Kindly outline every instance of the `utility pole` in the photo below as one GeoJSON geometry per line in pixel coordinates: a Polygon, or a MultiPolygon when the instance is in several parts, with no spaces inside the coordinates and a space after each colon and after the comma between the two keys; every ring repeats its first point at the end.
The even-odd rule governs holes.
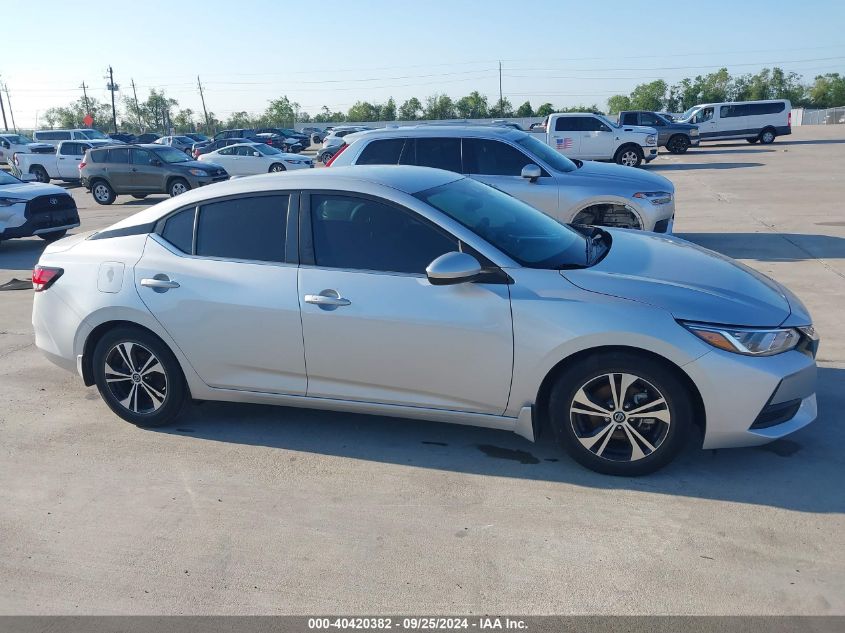
{"type": "Polygon", "coordinates": [[[198,82],[198,87],[201,98],[204,114],[206,125],[206,134],[211,133],[209,118],[204,99],[203,91],[199,76],[199,74],[197,78],[198,82]]]}
{"type": "Polygon", "coordinates": [[[503,106],[502,80],[502,68],[501,61],[499,61],[499,89],[500,93],[499,106],[499,112],[500,116],[504,117],[503,106]]]}
{"type": "Polygon", "coordinates": [[[142,125],[140,109],[137,96],[136,87],[134,83],[134,77],[131,82],[136,110],[136,115],[138,119],[139,132],[142,131],[142,125]]]}
{"type": "Polygon", "coordinates": [[[9,105],[9,111],[11,118],[14,132],[17,133],[17,130],[14,118],[14,116],[9,93],[8,84],[4,83],[4,89],[6,93],[7,101],[9,105]]]}
{"type": "Polygon", "coordinates": [[[81,87],[83,91],[84,100],[85,104],[86,114],[91,114],[90,105],[87,96],[87,87],[84,81],[83,81],[81,85],[81,87]]]}
{"type": "Polygon", "coordinates": [[[3,104],[2,96],[0,93],[0,111],[2,111],[2,115],[5,131],[8,132],[8,126],[6,118],[5,108],[3,104]]]}
{"type": "Polygon", "coordinates": [[[118,129],[117,128],[116,112],[115,99],[115,93],[119,88],[119,86],[115,85],[113,79],[113,70],[110,65],[108,68],[109,77],[108,75],[109,82],[107,88],[111,93],[111,97],[113,116],[113,121],[114,133],[117,133],[118,129]]]}

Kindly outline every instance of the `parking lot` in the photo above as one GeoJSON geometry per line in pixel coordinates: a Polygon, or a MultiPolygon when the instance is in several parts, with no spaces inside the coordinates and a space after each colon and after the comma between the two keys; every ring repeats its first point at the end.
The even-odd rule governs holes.
{"type": "MultiPolygon", "coordinates": [[[[646,169],[669,177],[677,187],[676,234],[743,262],[787,285],[807,304],[821,336],[818,421],[788,438],[760,448],[702,451],[691,444],[682,457],[658,473],[639,479],[610,478],[580,468],[544,436],[536,445],[508,433],[434,423],[294,409],[210,403],[194,407],[176,426],[144,431],[118,419],[78,377],[51,365],[34,347],[30,322],[32,290],[0,291],[0,613],[55,614],[451,613],[598,614],[845,614],[845,389],[845,339],[840,330],[845,309],[845,138],[839,126],[796,127],[792,135],[767,146],[733,143],[710,144],[677,157],[664,153],[646,169]]],[[[84,230],[102,228],[165,197],[137,200],[122,195],[113,206],[98,206],[84,189],[73,187],[84,230]]],[[[27,278],[45,243],[33,237],[0,244],[0,283],[27,278]]]]}

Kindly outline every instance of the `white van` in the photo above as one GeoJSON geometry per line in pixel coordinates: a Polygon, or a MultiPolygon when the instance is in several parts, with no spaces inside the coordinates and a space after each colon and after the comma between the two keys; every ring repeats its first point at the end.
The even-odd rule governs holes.
{"type": "Polygon", "coordinates": [[[33,139],[37,142],[49,144],[56,147],[60,141],[73,140],[109,140],[116,143],[120,141],[115,141],[98,130],[87,128],[89,129],[58,129],[38,130],[33,133],[33,139]]]}
{"type": "Polygon", "coordinates": [[[723,140],[744,138],[750,143],[760,142],[764,144],[772,143],[777,136],[791,135],[791,103],[787,100],[766,100],[760,101],[729,102],[694,105],[677,119],[678,122],[696,124],[699,128],[701,141],[723,140]]]}

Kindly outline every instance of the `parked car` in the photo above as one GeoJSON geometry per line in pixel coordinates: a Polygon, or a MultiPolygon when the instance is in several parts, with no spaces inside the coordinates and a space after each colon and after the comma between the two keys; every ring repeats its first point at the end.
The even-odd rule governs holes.
{"type": "Polygon", "coordinates": [[[323,140],[321,149],[318,152],[318,160],[325,164],[334,156],[344,143],[344,137],[352,133],[369,130],[369,128],[361,126],[337,126],[330,131],[323,140]]]}
{"type": "Polygon", "coordinates": [[[638,167],[643,161],[648,162],[657,157],[657,133],[654,128],[628,125],[621,126],[602,115],[593,113],[556,113],[548,116],[544,122],[545,140],[548,145],[569,158],[612,161],[625,166],[638,167]]]}
{"type": "Polygon", "coordinates": [[[194,161],[183,152],[171,147],[152,144],[143,145],[113,146],[88,150],[79,166],[82,185],[88,189],[99,204],[108,205],[115,201],[116,195],[129,194],[136,198],[143,198],[150,194],[166,193],[173,197],[201,186],[226,180],[230,177],[223,167],[211,163],[194,161]]]}
{"type": "Polygon", "coordinates": [[[162,203],[87,237],[77,236],[46,248],[33,272],[35,344],[49,359],[94,386],[115,414],[141,428],[171,424],[191,401],[227,400],[436,420],[512,431],[532,441],[549,426],[560,445],[584,466],[603,473],[630,476],[652,472],[673,460],[698,424],[705,449],[766,444],[811,423],[816,417],[816,337],[806,307],[782,285],[728,258],[679,239],[633,231],[568,227],[497,189],[455,174],[426,168],[370,166],[254,176],[195,191],[162,203]]]}
{"type": "Polygon", "coordinates": [[[209,142],[211,139],[207,136],[203,134],[197,133],[185,133],[184,136],[191,138],[195,142],[209,142]]]}
{"type": "Polygon", "coordinates": [[[54,152],[48,154],[16,153],[12,159],[11,166],[16,175],[31,174],[38,182],[47,183],[53,179],[68,182],[80,182],[79,166],[87,150],[95,147],[113,145],[114,140],[97,140],[79,141],[61,141],[54,152]]]}
{"type": "Polygon", "coordinates": [[[203,163],[210,162],[221,166],[232,176],[243,176],[300,169],[314,167],[313,160],[290,153],[285,153],[273,147],[260,143],[243,143],[228,146],[199,156],[198,160],[203,163]]]}
{"type": "Polygon", "coordinates": [[[55,147],[60,141],[67,140],[110,140],[113,142],[120,142],[110,138],[105,134],[95,129],[86,128],[84,129],[60,129],[38,130],[33,133],[33,138],[36,142],[49,144],[55,147]]]}
{"type": "Polygon", "coordinates": [[[762,101],[728,102],[697,105],[686,111],[678,122],[696,124],[699,128],[701,141],[737,139],[745,138],[749,143],[771,144],[779,136],[791,134],[791,103],[787,100],[766,100],[762,101]]]}
{"type": "Polygon", "coordinates": [[[213,140],[220,140],[232,138],[246,139],[250,140],[256,138],[258,131],[255,129],[228,129],[217,133],[214,135],[213,140]]]}
{"type": "Polygon", "coordinates": [[[27,182],[0,170],[0,241],[15,238],[37,236],[47,241],[53,241],[64,236],[68,230],[79,226],[80,221],[76,205],[72,196],[59,186],[48,184],[27,182]]]}
{"type": "Polygon", "coordinates": [[[136,142],[136,138],[134,134],[128,133],[111,133],[107,135],[112,140],[121,142],[122,143],[132,143],[136,142]]]}
{"type": "Polygon", "coordinates": [[[327,132],[322,129],[314,127],[305,127],[300,131],[304,134],[308,135],[311,143],[316,144],[321,144],[327,132]]]}
{"type": "Polygon", "coordinates": [[[155,144],[169,146],[184,152],[190,156],[191,156],[192,148],[197,141],[190,137],[185,135],[181,135],[177,136],[164,136],[154,141],[155,144]]]}
{"type": "Polygon", "coordinates": [[[327,165],[332,158],[344,145],[342,144],[338,144],[331,146],[322,148],[318,151],[317,160],[325,165],[327,165]]]}
{"type": "Polygon", "coordinates": [[[153,143],[160,138],[160,135],[153,133],[143,133],[139,135],[135,138],[134,143],[139,144],[148,144],[153,143]]]}
{"type": "Polygon", "coordinates": [[[291,146],[294,143],[299,143],[303,149],[307,149],[311,145],[311,140],[309,134],[297,132],[295,130],[287,128],[262,128],[258,130],[258,134],[267,133],[276,134],[285,138],[291,141],[291,146]]]}
{"type": "Polygon", "coordinates": [[[0,134],[0,161],[5,162],[10,162],[15,153],[52,153],[56,150],[52,144],[46,143],[36,143],[26,136],[18,134],[7,133],[5,134],[0,134]]]}
{"type": "Polygon", "coordinates": [[[304,148],[302,144],[298,139],[285,137],[274,133],[258,133],[252,141],[263,143],[284,152],[293,153],[300,153],[304,148]]]}
{"type": "Polygon", "coordinates": [[[249,139],[243,138],[223,138],[204,143],[195,143],[192,149],[193,158],[197,159],[202,155],[219,149],[225,147],[236,144],[254,142],[249,139]]]}
{"type": "Polygon", "coordinates": [[[692,124],[675,122],[658,113],[649,111],[624,111],[619,113],[618,123],[623,126],[647,126],[655,129],[658,135],[657,142],[658,147],[666,147],[669,152],[676,154],[684,154],[690,146],[698,146],[700,141],[698,127],[692,124]]]}
{"type": "Polygon", "coordinates": [[[675,209],[673,184],[662,176],[644,171],[590,161],[571,160],[552,149],[537,136],[503,127],[481,126],[421,126],[387,128],[352,134],[345,137],[346,143],[329,163],[332,168],[348,165],[387,164],[407,164],[439,168],[467,175],[500,189],[563,222],[640,229],[671,234],[675,209]]]}

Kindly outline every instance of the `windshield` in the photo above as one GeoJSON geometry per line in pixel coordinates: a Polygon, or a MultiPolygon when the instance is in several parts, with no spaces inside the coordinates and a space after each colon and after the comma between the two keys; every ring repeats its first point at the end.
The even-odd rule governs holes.
{"type": "Polygon", "coordinates": [[[254,149],[265,155],[272,155],[281,154],[282,152],[277,149],[272,147],[268,145],[260,144],[253,145],[254,149]]]}
{"type": "Polygon", "coordinates": [[[18,179],[4,171],[0,171],[0,186],[5,185],[17,184],[21,184],[22,181],[18,179]]]}
{"type": "Polygon", "coordinates": [[[519,145],[535,156],[545,162],[548,166],[557,171],[562,172],[570,172],[577,169],[577,165],[572,161],[550,147],[545,143],[531,135],[525,134],[514,140],[519,145]]]}
{"type": "Polygon", "coordinates": [[[104,139],[108,140],[110,138],[97,130],[91,129],[86,129],[81,132],[84,137],[90,139],[104,139]]]}
{"type": "Polygon", "coordinates": [[[677,120],[680,121],[684,121],[692,117],[693,114],[698,110],[698,106],[693,106],[680,115],[677,120]]]}
{"type": "Polygon", "coordinates": [[[161,160],[167,163],[178,163],[187,162],[193,160],[185,154],[185,152],[169,147],[163,147],[160,149],[155,149],[154,152],[161,160]]]}
{"type": "Polygon", "coordinates": [[[524,266],[532,268],[553,269],[581,267],[587,265],[587,250],[585,237],[568,226],[560,223],[541,212],[497,189],[468,178],[465,178],[419,192],[415,196],[450,217],[524,266]]]}
{"type": "Polygon", "coordinates": [[[13,144],[26,144],[34,142],[27,137],[22,135],[4,135],[2,138],[13,144]]]}

